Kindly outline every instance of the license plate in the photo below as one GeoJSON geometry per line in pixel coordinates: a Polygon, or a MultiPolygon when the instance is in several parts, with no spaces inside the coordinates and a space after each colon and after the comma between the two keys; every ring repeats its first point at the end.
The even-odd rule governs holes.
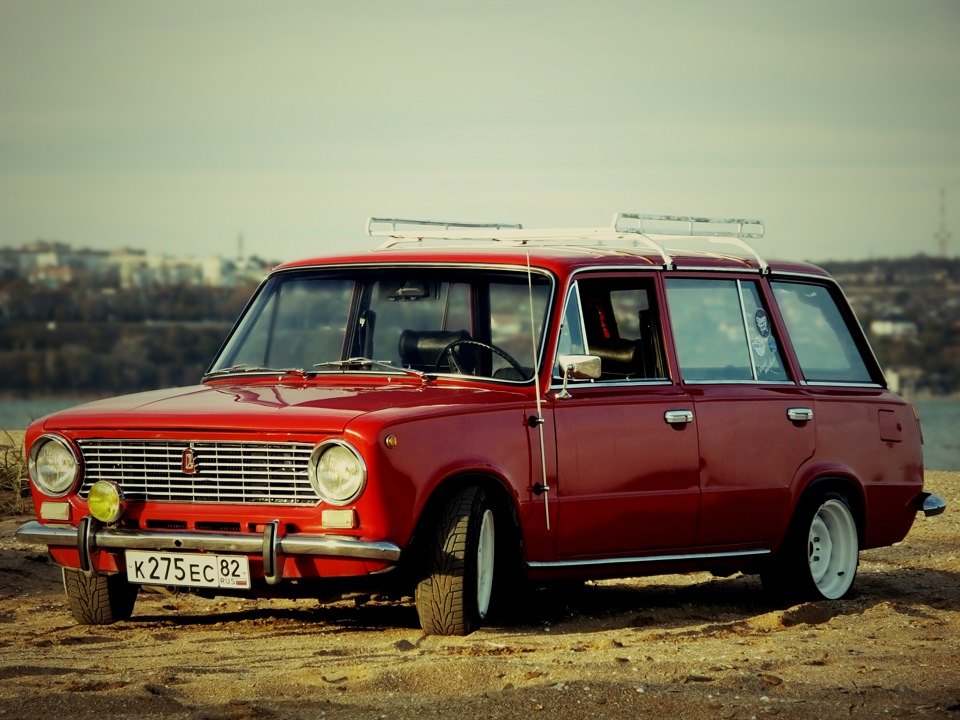
{"type": "Polygon", "coordinates": [[[201,587],[246,589],[250,586],[248,557],[233,555],[189,554],[127,550],[126,555],[127,580],[132,583],[166,585],[185,587],[201,587]]]}

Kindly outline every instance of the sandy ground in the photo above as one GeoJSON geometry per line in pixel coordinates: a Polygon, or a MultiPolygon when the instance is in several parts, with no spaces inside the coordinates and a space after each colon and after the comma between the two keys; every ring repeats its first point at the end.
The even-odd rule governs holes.
{"type": "Polygon", "coordinates": [[[425,637],[418,628],[415,610],[410,605],[344,602],[323,606],[311,601],[205,600],[191,596],[141,595],[132,621],[104,627],[78,626],[71,619],[62,593],[59,570],[39,548],[19,543],[12,535],[25,516],[0,520],[0,717],[241,719],[246,718],[524,718],[542,716],[609,718],[871,718],[894,717],[960,718],[960,473],[927,473],[927,489],[949,500],[948,512],[931,520],[920,516],[907,539],[898,546],[864,552],[854,592],[848,599],[779,609],[768,604],[755,577],[713,578],[705,573],[590,584],[578,592],[542,592],[523,616],[509,625],[485,628],[466,638],[425,637]]]}

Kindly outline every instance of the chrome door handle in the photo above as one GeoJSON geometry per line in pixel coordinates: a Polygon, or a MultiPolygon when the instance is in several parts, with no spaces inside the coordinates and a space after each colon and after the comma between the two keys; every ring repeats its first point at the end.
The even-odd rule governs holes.
{"type": "Polygon", "coordinates": [[[693,412],[689,410],[672,410],[664,412],[664,418],[667,423],[673,425],[691,423],[693,420],[693,412]]]}
{"type": "Polygon", "coordinates": [[[787,411],[787,416],[790,421],[795,422],[807,422],[813,420],[814,414],[812,409],[808,408],[789,408],[787,411]]]}

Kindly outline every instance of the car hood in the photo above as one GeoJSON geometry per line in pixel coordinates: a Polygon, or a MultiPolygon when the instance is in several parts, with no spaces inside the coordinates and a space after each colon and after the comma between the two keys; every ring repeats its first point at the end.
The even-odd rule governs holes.
{"type": "Polygon", "coordinates": [[[139,393],[86,403],[56,413],[38,421],[43,431],[107,429],[167,431],[177,429],[238,431],[309,432],[340,433],[355,418],[373,412],[414,407],[421,409],[455,406],[461,410],[466,406],[518,400],[517,389],[505,390],[468,386],[406,384],[401,382],[388,382],[376,385],[261,383],[248,381],[242,383],[214,384],[139,393]]]}

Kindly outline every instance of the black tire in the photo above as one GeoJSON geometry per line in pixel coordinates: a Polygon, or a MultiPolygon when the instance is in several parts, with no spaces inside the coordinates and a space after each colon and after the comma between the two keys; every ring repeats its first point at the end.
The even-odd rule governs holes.
{"type": "Polygon", "coordinates": [[[859,556],[858,528],[847,498],[838,492],[829,491],[815,493],[801,500],[783,545],[773,561],[773,566],[760,574],[764,588],[781,601],[796,602],[840,599],[848,593],[855,579],[859,556]]]}
{"type": "Polygon", "coordinates": [[[423,567],[416,593],[416,605],[421,627],[427,635],[467,635],[479,627],[489,612],[495,575],[496,522],[492,504],[481,488],[473,486],[458,491],[439,510],[432,536],[427,537],[423,549],[423,567]]]}
{"type": "Polygon", "coordinates": [[[126,575],[120,574],[88,577],[80,570],[64,567],[62,571],[64,588],[73,617],[78,623],[88,625],[104,625],[129,619],[132,615],[139,588],[139,586],[127,582],[126,575]]]}

